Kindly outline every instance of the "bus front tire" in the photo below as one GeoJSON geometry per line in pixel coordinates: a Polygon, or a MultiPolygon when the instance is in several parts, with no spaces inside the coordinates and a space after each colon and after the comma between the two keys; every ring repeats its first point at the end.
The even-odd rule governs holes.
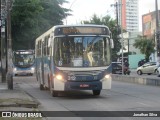
{"type": "Polygon", "coordinates": [[[58,91],[51,90],[51,93],[52,97],[58,97],[58,91]]]}
{"type": "Polygon", "coordinates": [[[97,96],[100,95],[101,90],[93,90],[93,95],[97,96]]]}
{"type": "Polygon", "coordinates": [[[45,89],[43,85],[41,83],[40,85],[40,90],[44,90],[45,89]]]}

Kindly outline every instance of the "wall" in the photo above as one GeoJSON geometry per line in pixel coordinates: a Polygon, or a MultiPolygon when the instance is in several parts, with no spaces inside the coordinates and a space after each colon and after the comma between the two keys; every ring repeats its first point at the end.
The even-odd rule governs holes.
{"type": "Polygon", "coordinates": [[[137,54],[133,55],[129,55],[129,61],[130,67],[129,65],[130,69],[136,69],[138,67],[138,63],[141,59],[145,59],[145,55],[141,54],[137,54]]]}

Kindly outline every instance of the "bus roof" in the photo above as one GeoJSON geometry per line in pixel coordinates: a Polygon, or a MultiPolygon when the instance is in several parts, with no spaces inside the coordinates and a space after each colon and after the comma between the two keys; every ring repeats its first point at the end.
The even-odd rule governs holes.
{"type": "Polygon", "coordinates": [[[84,26],[89,27],[105,27],[109,29],[107,26],[103,25],[89,24],[81,24],[79,25],[57,25],[52,27],[51,29],[54,28],[54,29],[62,27],[80,27],[84,26]]]}
{"type": "Polygon", "coordinates": [[[51,28],[40,36],[35,40],[37,41],[52,33],[54,33],[55,30],[59,28],[68,28],[71,27],[69,28],[74,27],[89,27],[102,28],[106,28],[108,32],[109,35],[110,31],[108,27],[104,25],[100,25],[90,24],[85,24],[81,25],[56,25],[51,28]]]}

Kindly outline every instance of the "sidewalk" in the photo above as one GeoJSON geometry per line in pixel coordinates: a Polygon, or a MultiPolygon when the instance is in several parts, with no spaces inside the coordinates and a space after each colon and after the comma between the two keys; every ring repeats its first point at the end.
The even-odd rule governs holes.
{"type": "Polygon", "coordinates": [[[112,74],[112,80],[126,82],[138,84],[145,85],[160,86],[160,79],[155,73],[155,76],[151,76],[146,74],[141,75],[137,75],[136,69],[130,69],[131,71],[130,75],[124,75],[112,74]]]}
{"type": "Polygon", "coordinates": [[[4,83],[0,82],[0,111],[8,110],[19,111],[34,111],[38,110],[38,105],[39,105],[38,101],[37,101],[32,97],[26,93],[16,84],[13,85],[13,90],[8,90],[7,85],[7,83],[4,83]]]}

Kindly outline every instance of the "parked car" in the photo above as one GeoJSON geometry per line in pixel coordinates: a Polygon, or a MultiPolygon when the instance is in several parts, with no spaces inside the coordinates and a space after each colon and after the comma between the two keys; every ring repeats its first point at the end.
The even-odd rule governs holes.
{"type": "Polygon", "coordinates": [[[156,62],[148,62],[143,65],[137,68],[137,74],[139,75],[146,74],[150,75],[151,74],[157,73],[158,69],[157,71],[158,67],[156,64],[156,62]]]}
{"type": "MultiPolygon", "coordinates": [[[[120,62],[112,62],[112,74],[122,74],[122,63],[120,62]]],[[[129,76],[130,72],[130,71],[128,67],[123,67],[124,74],[128,74],[129,76]]]]}
{"type": "Polygon", "coordinates": [[[160,77],[160,64],[159,67],[157,69],[157,76],[160,77]]]}

